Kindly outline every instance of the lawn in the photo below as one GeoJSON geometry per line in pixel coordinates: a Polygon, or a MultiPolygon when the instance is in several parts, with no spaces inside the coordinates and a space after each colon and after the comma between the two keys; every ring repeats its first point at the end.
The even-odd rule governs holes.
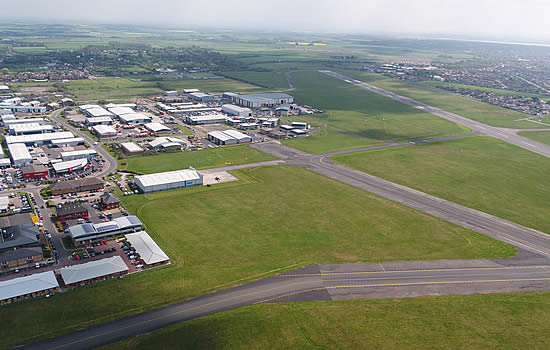
{"type": "Polygon", "coordinates": [[[148,231],[172,260],[172,266],[75,289],[49,298],[0,307],[0,317],[4,322],[0,332],[3,346],[10,347],[20,343],[66,332],[152,308],[239,284],[297,266],[319,263],[336,263],[359,261],[493,258],[514,256],[517,252],[514,248],[469,230],[448,223],[301,168],[275,166],[239,170],[233,173],[240,181],[205,187],[200,187],[143,195],[121,197],[122,204],[143,221],[148,231]]]}
{"type": "Polygon", "coordinates": [[[520,128],[536,128],[543,127],[534,123],[523,121],[518,121],[518,119],[529,117],[529,115],[496,106],[435,88],[428,83],[417,83],[389,78],[379,74],[348,70],[336,70],[340,73],[376,86],[448,111],[490,125],[499,127],[520,128]]]}
{"type": "Polygon", "coordinates": [[[468,129],[448,121],[409,106],[315,71],[302,71],[292,73],[292,77],[296,85],[296,90],[292,92],[298,103],[310,105],[328,111],[316,119],[320,123],[326,123],[346,131],[381,140],[404,140],[452,135],[469,132],[468,129]]]}
{"type": "Polygon", "coordinates": [[[523,131],[525,132],[520,132],[519,135],[530,139],[544,144],[550,145],[550,131],[523,131]]]}
{"type": "Polygon", "coordinates": [[[123,341],[101,348],[105,350],[128,349],[293,349],[488,349],[546,349],[550,347],[550,339],[546,336],[550,331],[550,293],[527,293],[523,294],[504,294],[377,300],[359,300],[255,305],[182,323],[135,338],[123,341]]]}
{"type": "Polygon", "coordinates": [[[338,156],[332,158],[338,162],[369,173],[443,198],[473,208],[537,229],[550,233],[550,207],[548,200],[550,196],[550,184],[547,177],[550,172],[550,159],[497,139],[486,137],[471,137],[467,138],[438,142],[415,147],[403,147],[338,156]]]}
{"type": "Polygon", "coordinates": [[[180,152],[166,153],[151,156],[131,157],[127,159],[127,165],[125,169],[133,172],[145,174],[185,169],[191,166],[198,169],[221,167],[228,165],[234,165],[266,161],[277,159],[272,156],[245,145],[237,145],[204,150],[180,152]]]}
{"type": "Polygon", "coordinates": [[[372,140],[355,136],[351,136],[337,130],[332,129],[329,127],[320,127],[314,136],[291,139],[281,140],[284,145],[312,154],[319,154],[344,150],[377,145],[383,143],[372,140]]]}

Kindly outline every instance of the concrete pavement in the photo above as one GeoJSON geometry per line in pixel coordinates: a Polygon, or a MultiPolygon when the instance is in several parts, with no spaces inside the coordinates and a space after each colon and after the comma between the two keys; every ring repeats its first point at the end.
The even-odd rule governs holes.
{"type": "Polygon", "coordinates": [[[338,79],[343,80],[352,84],[400,102],[425,111],[445,119],[465,126],[471,129],[513,144],[520,147],[550,158],[550,146],[522,137],[517,134],[517,130],[490,126],[432,106],[426,104],[398,94],[388,91],[367,83],[362,82],[328,70],[321,70],[321,72],[338,79]]]}

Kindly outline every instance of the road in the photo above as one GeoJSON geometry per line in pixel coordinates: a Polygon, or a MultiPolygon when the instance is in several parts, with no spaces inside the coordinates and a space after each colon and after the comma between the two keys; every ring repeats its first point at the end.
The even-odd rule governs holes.
{"type": "Polygon", "coordinates": [[[438,108],[426,104],[397,94],[380,88],[367,83],[362,82],[328,70],[322,70],[321,72],[338,79],[343,80],[357,86],[387,97],[397,101],[425,111],[445,119],[467,127],[473,130],[513,144],[520,147],[550,158],[550,146],[522,137],[517,134],[517,130],[513,129],[495,127],[484,124],[438,108]]]}

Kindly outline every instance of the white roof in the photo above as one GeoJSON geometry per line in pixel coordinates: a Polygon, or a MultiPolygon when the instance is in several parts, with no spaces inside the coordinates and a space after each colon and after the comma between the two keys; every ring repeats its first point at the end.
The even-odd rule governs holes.
{"type": "Polygon", "coordinates": [[[8,208],[9,204],[9,197],[7,196],[4,196],[0,197],[0,209],[5,210],[8,208]]]}
{"type": "Polygon", "coordinates": [[[192,96],[198,98],[206,97],[210,96],[209,94],[201,92],[194,92],[189,94],[192,96]]]}
{"type": "Polygon", "coordinates": [[[0,85],[0,90],[9,90],[9,87],[6,85],[0,85]]]}
{"type": "Polygon", "coordinates": [[[155,132],[164,131],[168,131],[171,129],[160,123],[146,123],[148,124],[144,124],[145,128],[150,129],[148,130],[155,132]]]}
{"type": "Polygon", "coordinates": [[[170,143],[177,143],[180,145],[186,145],[186,141],[173,137],[159,137],[148,143],[148,144],[154,148],[170,143]]]}
{"type": "MultiPolygon", "coordinates": [[[[1,118],[3,122],[10,120],[16,120],[16,119],[15,115],[11,114],[4,114],[0,116],[2,117],[1,118]]],[[[11,113],[11,111],[9,112],[11,113]]]]}
{"type": "Polygon", "coordinates": [[[54,133],[48,133],[40,134],[26,135],[10,136],[6,136],[5,139],[7,144],[16,143],[27,143],[36,142],[49,141],[57,139],[63,139],[72,138],[75,136],[70,132],[56,132],[54,133]]]}
{"type": "Polygon", "coordinates": [[[150,121],[151,119],[151,117],[144,115],[140,113],[135,113],[133,110],[132,113],[121,115],[118,117],[123,121],[127,122],[140,121],[150,121]]]}
{"type": "Polygon", "coordinates": [[[39,273],[0,282],[0,300],[4,300],[29,294],[59,287],[57,280],[53,271],[49,271],[45,272],[39,273]]]}
{"type": "Polygon", "coordinates": [[[70,284],[84,281],[121,272],[128,271],[128,268],[120,256],[113,256],[113,257],[92,261],[85,263],[61,268],[60,271],[63,280],[66,284],[70,284]]]}
{"type": "Polygon", "coordinates": [[[110,110],[111,108],[120,107],[136,108],[136,104],[132,103],[120,104],[108,103],[110,104],[105,105],[106,108],[110,110]]]}
{"type": "Polygon", "coordinates": [[[16,143],[14,144],[8,144],[8,149],[10,153],[11,157],[14,161],[19,160],[32,160],[32,157],[24,143],[16,143]]]}
{"type": "Polygon", "coordinates": [[[103,108],[99,107],[101,108],[94,108],[88,109],[85,111],[93,117],[112,116],[112,113],[103,108]]]}
{"type": "Polygon", "coordinates": [[[116,106],[118,107],[114,107],[108,108],[110,112],[111,112],[116,115],[119,116],[127,114],[132,114],[136,112],[132,108],[125,106],[116,106]]]}
{"type": "Polygon", "coordinates": [[[302,129],[293,129],[292,128],[291,133],[300,134],[305,134],[308,133],[304,130],[302,129]]]}
{"type": "Polygon", "coordinates": [[[80,137],[74,137],[72,138],[62,139],[52,140],[51,143],[55,145],[56,144],[75,143],[83,143],[84,141],[84,139],[80,137]]]}
{"type": "Polygon", "coordinates": [[[208,135],[225,142],[226,141],[234,139],[233,137],[223,132],[219,131],[214,131],[209,133],[208,134],[208,135]]]}
{"type": "Polygon", "coordinates": [[[186,93],[191,93],[200,92],[200,90],[198,89],[194,88],[192,89],[185,89],[183,90],[185,94],[186,93]]]}
{"type": "Polygon", "coordinates": [[[86,121],[89,123],[96,123],[107,122],[111,122],[112,120],[112,118],[108,116],[103,116],[105,117],[96,117],[86,118],[86,121]]]}
{"type": "Polygon", "coordinates": [[[220,114],[211,114],[207,115],[195,116],[190,116],[187,118],[194,122],[200,121],[219,120],[224,121],[228,118],[224,115],[220,114]]]}
{"type": "Polygon", "coordinates": [[[95,125],[97,126],[93,126],[92,129],[101,135],[110,134],[116,134],[117,132],[114,128],[108,125],[95,125]]]}
{"type": "Polygon", "coordinates": [[[127,142],[125,143],[121,143],[121,147],[125,148],[128,152],[142,152],[143,150],[143,148],[133,142],[127,142]]]}
{"type": "Polygon", "coordinates": [[[235,130],[229,129],[227,130],[225,130],[224,133],[236,139],[240,140],[247,139],[251,139],[251,137],[245,134],[235,130]]]}
{"type": "Polygon", "coordinates": [[[88,160],[85,158],[81,159],[80,159],[62,162],[52,164],[55,171],[58,172],[64,172],[69,170],[70,169],[76,169],[80,168],[84,166],[88,163],[88,160]]]}
{"type": "Polygon", "coordinates": [[[234,112],[250,112],[252,111],[248,108],[242,107],[236,105],[230,104],[226,104],[222,105],[222,110],[224,111],[228,110],[234,112]]]}
{"type": "Polygon", "coordinates": [[[141,232],[132,233],[125,236],[142,260],[147,264],[153,264],[166,261],[170,259],[157,244],[149,235],[146,231],[139,231],[141,232]]]}
{"type": "Polygon", "coordinates": [[[8,158],[4,159],[0,159],[0,166],[9,166],[11,163],[10,159],[6,159],[8,158]]]}
{"type": "Polygon", "coordinates": [[[9,125],[9,129],[14,131],[15,133],[24,132],[30,132],[49,131],[47,130],[53,131],[54,127],[51,125],[41,125],[38,123],[25,123],[23,124],[13,124],[9,125]]]}
{"type": "Polygon", "coordinates": [[[4,124],[9,125],[15,124],[32,123],[38,123],[40,124],[44,122],[46,120],[43,118],[31,118],[17,119],[13,119],[9,118],[11,119],[3,120],[4,124]]]}
{"type": "Polygon", "coordinates": [[[92,104],[88,104],[86,105],[82,105],[78,107],[82,110],[94,109],[97,108],[101,108],[101,106],[92,104]]]}
{"type": "Polygon", "coordinates": [[[175,171],[135,176],[134,180],[140,182],[144,187],[151,186],[174,183],[193,180],[197,180],[201,178],[201,174],[194,169],[187,169],[175,171]]]}
{"type": "Polygon", "coordinates": [[[78,156],[85,156],[92,155],[96,155],[97,153],[98,152],[93,149],[87,149],[83,150],[79,150],[73,151],[61,152],[60,154],[62,158],[78,156]]]}

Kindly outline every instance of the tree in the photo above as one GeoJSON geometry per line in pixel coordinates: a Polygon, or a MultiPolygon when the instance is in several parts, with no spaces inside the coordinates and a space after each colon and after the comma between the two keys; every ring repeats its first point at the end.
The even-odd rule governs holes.
{"type": "Polygon", "coordinates": [[[5,67],[1,69],[0,70],[0,75],[5,75],[9,74],[9,69],[5,67]]]}

